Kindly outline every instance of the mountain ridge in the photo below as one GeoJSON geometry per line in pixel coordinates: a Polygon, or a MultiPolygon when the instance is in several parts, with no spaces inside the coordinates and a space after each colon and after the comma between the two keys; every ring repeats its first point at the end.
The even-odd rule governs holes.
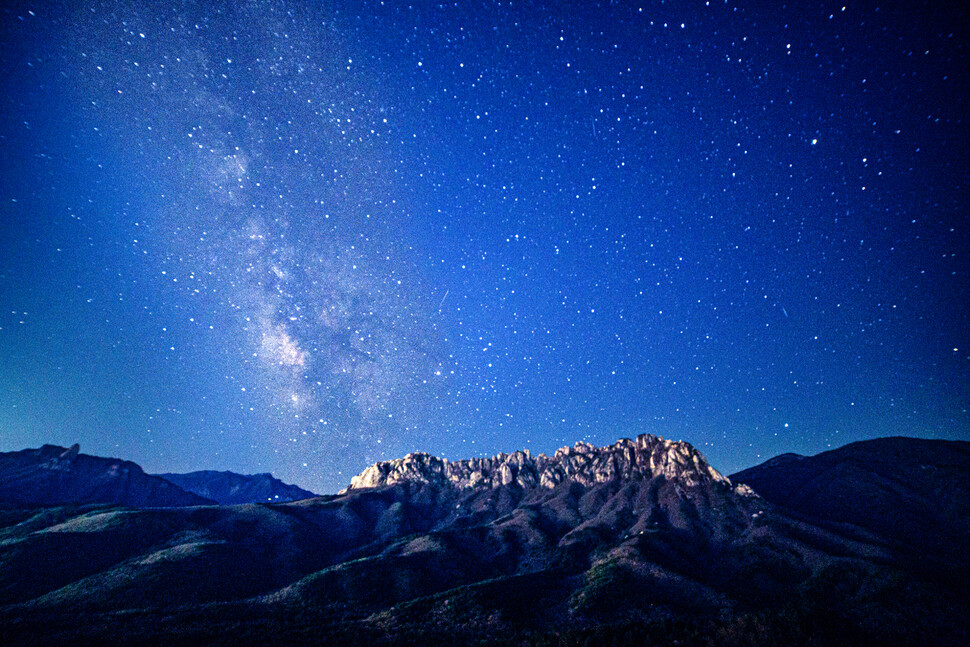
{"type": "Polygon", "coordinates": [[[934,440],[895,436],[854,442],[813,456],[785,454],[731,475],[732,480],[748,484],[770,503],[818,522],[856,525],[906,547],[934,557],[945,563],[959,563],[970,569],[970,561],[959,541],[970,536],[970,441],[934,440]]]}
{"type": "MultiPolygon", "coordinates": [[[[15,644],[101,644],[122,633],[132,644],[148,641],[176,644],[303,643],[363,645],[452,644],[610,644],[620,630],[631,637],[619,644],[842,645],[911,644],[928,636],[956,645],[967,641],[970,603],[962,581],[912,559],[914,548],[862,527],[820,519],[772,503],[745,484],[720,475],[692,445],[645,435],[597,448],[583,442],[545,457],[522,452],[454,462],[416,453],[365,468],[343,493],[293,502],[142,509],[99,504],[0,510],[0,641],[15,644]]],[[[951,460],[928,451],[926,468],[913,472],[914,490],[959,484],[967,474],[944,468],[951,460]]],[[[880,488],[866,501],[874,511],[889,510],[901,490],[880,488]]],[[[930,525],[923,540],[966,545],[965,536],[947,534],[930,525]]],[[[961,498],[940,499],[943,516],[963,515],[961,498]]],[[[812,456],[765,462],[773,470],[810,463],[812,456]]]]}
{"type": "Polygon", "coordinates": [[[243,474],[230,471],[200,470],[186,473],[161,473],[156,475],[189,492],[214,501],[220,505],[231,505],[262,502],[281,503],[320,496],[295,485],[285,483],[274,477],[271,473],[243,474]]]}
{"type": "Polygon", "coordinates": [[[46,444],[36,449],[26,449],[16,452],[0,453],[0,505],[51,505],[75,503],[114,503],[140,507],[170,507],[213,504],[210,500],[185,491],[170,482],[147,473],[136,463],[121,459],[100,457],[81,454],[78,443],[69,448],[46,444]]]}
{"type": "Polygon", "coordinates": [[[730,481],[711,466],[693,446],[683,441],[671,441],[649,434],[641,434],[635,439],[622,438],[612,445],[596,447],[586,441],[560,448],[551,457],[543,454],[533,457],[528,449],[508,454],[502,453],[490,458],[477,458],[454,461],[419,452],[409,454],[402,458],[376,463],[352,478],[349,486],[342,493],[361,488],[378,487],[409,481],[433,484],[450,484],[460,489],[481,487],[485,488],[515,484],[526,489],[541,487],[548,489],[568,480],[587,485],[609,481],[613,479],[647,475],[681,479],[688,484],[695,484],[705,477],[730,486],[730,481]]]}

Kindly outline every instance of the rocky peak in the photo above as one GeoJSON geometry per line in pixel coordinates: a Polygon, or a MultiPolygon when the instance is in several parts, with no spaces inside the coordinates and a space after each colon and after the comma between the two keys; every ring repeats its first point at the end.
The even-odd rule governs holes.
{"type": "Polygon", "coordinates": [[[54,445],[46,444],[34,451],[37,458],[44,461],[40,466],[41,468],[55,470],[70,470],[77,459],[79,454],[80,445],[76,443],[69,448],[66,448],[54,445]]]}
{"type": "Polygon", "coordinates": [[[460,488],[491,488],[515,484],[524,489],[552,488],[565,481],[573,481],[587,486],[620,479],[664,477],[691,486],[709,480],[731,485],[729,480],[711,467],[700,453],[687,442],[666,440],[649,434],[642,434],[634,440],[622,439],[612,445],[600,448],[584,442],[558,449],[551,458],[543,454],[533,457],[528,450],[486,458],[477,458],[452,462],[426,453],[412,453],[403,458],[375,463],[353,478],[345,491],[386,486],[409,482],[460,488]]]}

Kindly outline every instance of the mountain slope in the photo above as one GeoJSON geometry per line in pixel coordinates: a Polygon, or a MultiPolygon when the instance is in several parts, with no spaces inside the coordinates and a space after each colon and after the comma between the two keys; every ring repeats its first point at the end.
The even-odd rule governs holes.
{"type": "Polygon", "coordinates": [[[112,503],[138,507],[169,507],[213,504],[212,501],[188,492],[163,479],[145,474],[141,467],[130,461],[79,454],[79,445],[68,448],[46,445],[38,449],[26,449],[18,452],[0,453],[0,506],[58,505],[76,503],[112,503]]]}
{"type": "Polygon", "coordinates": [[[951,563],[970,564],[966,549],[970,536],[970,442],[891,437],[858,442],[810,457],[786,454],[731,476],[732,481],[748,484],[768,501],[815,520],[860,526],[910,550],[951,563]]]}
{"type": "Polygon", "coordinates": [[[477,644],[595,644],[629,630],[630,644],[904,644],[915,636],[932,635],[959,643],[965,633],[962,611],[970,607],[954,590],[921,581],[893,566],[893,555],[863,533],[820,528],[771,505],[746,487],[723,477],[691,446],[646,435],[599,448],[581,443],[548,456],[520,452],[453,463],[420,453],[367,467],[342,494],[282,504],[131,510],[106,505],[0,511],[0,643],[47,644],[58,640],[95,645],[122,635],[132,644],[149,641],[177,644],[477,644]]]}
{"type": "Polygon", "coordinates": [[[227,471],[202,470],[183,474],[165,473],[156,475],[174,484],[184,490],[214,501],[221,505],[231,505],[262,502],[282,503],[310,498],[318,495],[293,485],[286,484],[268,473],[245,475],[227,471]]]}

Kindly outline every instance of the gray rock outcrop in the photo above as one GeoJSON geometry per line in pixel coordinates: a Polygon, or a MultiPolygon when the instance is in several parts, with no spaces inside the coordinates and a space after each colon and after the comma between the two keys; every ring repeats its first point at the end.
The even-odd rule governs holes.
{"type": "MultiPolygon", "coordinates": [[[[712,467],[696,449],[686,442],[666,440],[649,434],[641,434],[635,440],[622,439],[612,445],[599,448],[584,442],[558,449],[552,457],[543,454],[533,457],[528,450],[486,458],[477,458],[452,462],[426,453],[411,453],[400,459],[375,463],[353,478],[345,491],[381,487],[404,483],[416,483],[465,489],[516,485],[527,491],[537,488],[551,489],[566,481],[588,486],[622,479],[663,477],[690,487],[710,480],[733,488],[731,482],[712,467]]],[[[739,494],[751,493],[747,487],[736,488],[739,494]]]]}

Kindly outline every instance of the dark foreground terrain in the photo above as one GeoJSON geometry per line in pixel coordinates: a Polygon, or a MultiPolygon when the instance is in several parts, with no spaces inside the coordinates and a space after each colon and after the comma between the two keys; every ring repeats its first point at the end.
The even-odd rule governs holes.
{"type": "Polygon", "coordinates": [[[813,457],[783,456],[726,480],[689,445],[645,435],[600,449],[585,444],[534,457],[525,452],[451,463],[422,453],[369,467],[342,494],[283,504],[205,505],[142,509],[102,503],[40,506],[8,503],[0,511],[0,644],[220,644],[449,645],[969,645],[967,595],[970,443],[894,438],[858,443],[813,457]]]}

